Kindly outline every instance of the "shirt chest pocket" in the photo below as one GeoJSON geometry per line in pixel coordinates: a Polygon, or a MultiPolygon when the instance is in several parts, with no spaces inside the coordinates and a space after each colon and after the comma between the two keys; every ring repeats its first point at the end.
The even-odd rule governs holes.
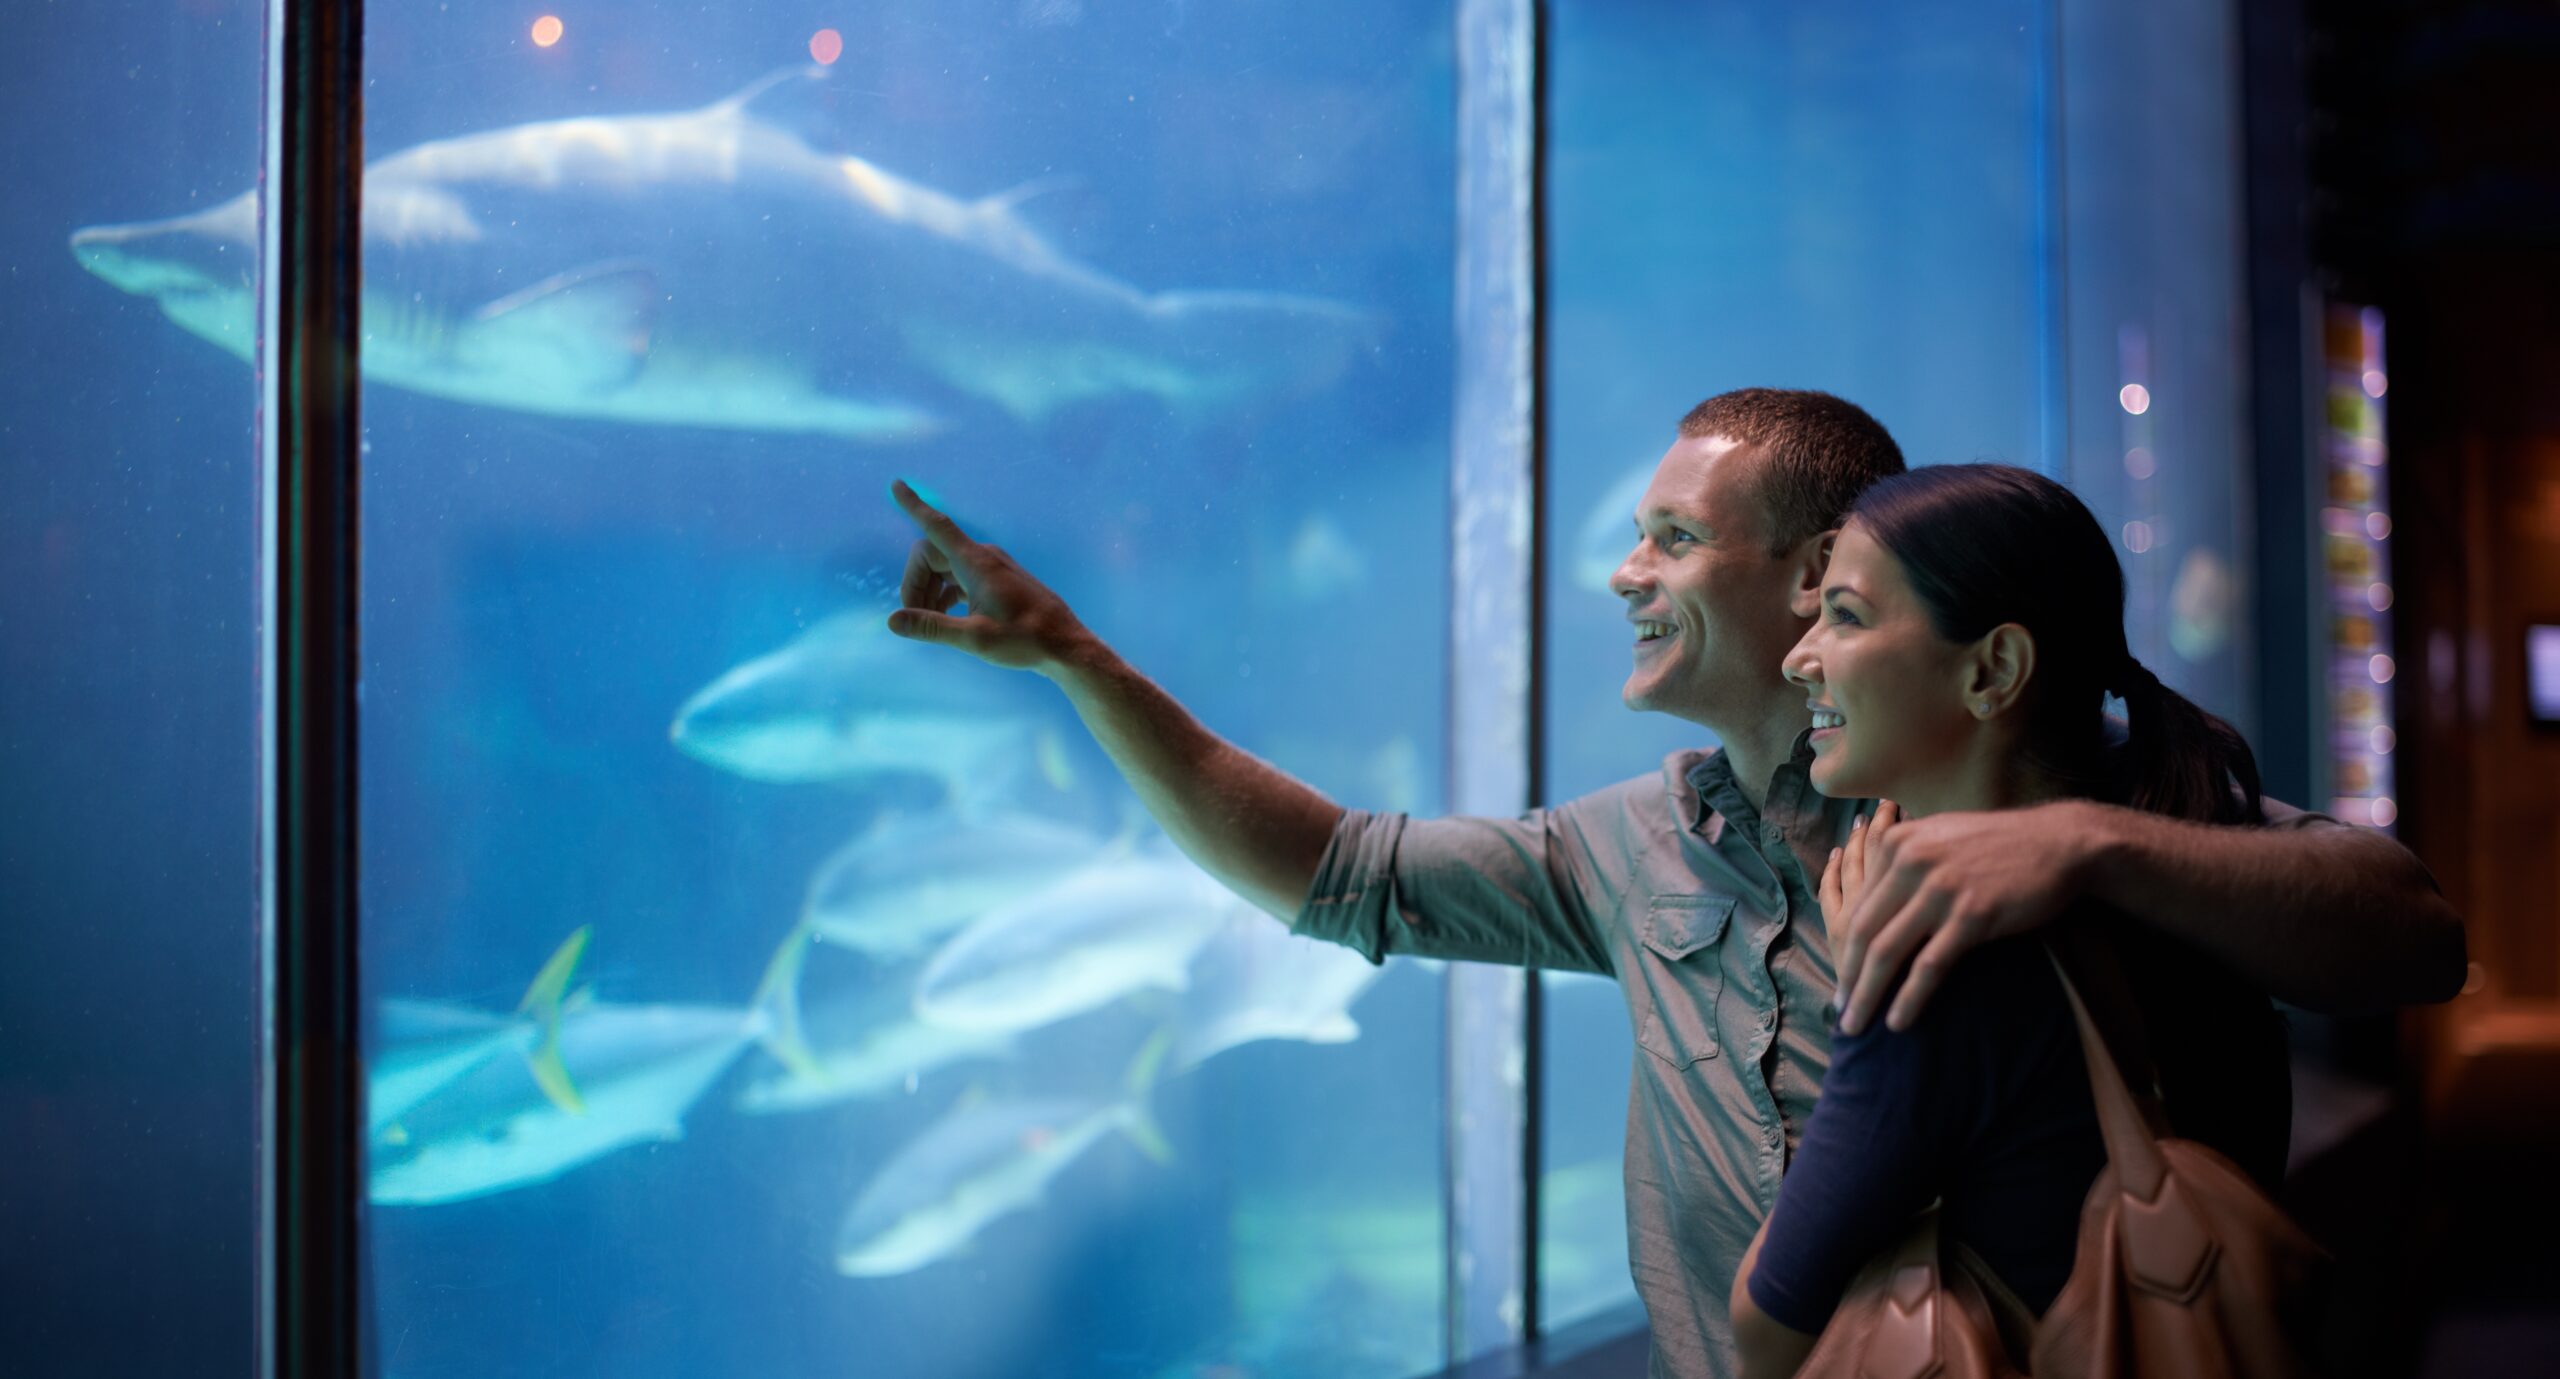
{"type": "Polygon", "coordinates": [[[1737,901],[1733,898],[1698,895],[1663,895],[1654,897],[1639,922],[1640,948],[1636,983],[1638,1043],[1650,1053],[1674,1065],[1685,1066],[1716,1057],[1720,1051],[1717,1014],[1725,981],[1723,971],[1723,942],[1737,901]]]}

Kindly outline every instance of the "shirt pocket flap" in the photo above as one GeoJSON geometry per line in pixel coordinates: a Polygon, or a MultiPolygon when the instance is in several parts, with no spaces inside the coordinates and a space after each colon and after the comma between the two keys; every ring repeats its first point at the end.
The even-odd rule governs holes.
{"type": "Polygon", "coordinates": [[[1738,902],[1736,898],[1698,895],[1655,896],[1645,914],[1642,935],[1645,945],[1666,960],[1677,962],[1719,941],[1738,902]]]}

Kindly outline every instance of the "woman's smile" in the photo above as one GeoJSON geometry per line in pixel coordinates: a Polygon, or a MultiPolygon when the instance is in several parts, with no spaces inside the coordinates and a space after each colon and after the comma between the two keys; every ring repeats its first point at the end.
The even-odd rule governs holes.
{"type": "Polygon", "coordinates": [[[1811,710],[1812,731],[1809,742],[1817,752],[1827,743],[1835,742],[1842,734],[1845,728],[1845,717],[1837,709],[1822,705],[1812,705],[1811,710]]]}

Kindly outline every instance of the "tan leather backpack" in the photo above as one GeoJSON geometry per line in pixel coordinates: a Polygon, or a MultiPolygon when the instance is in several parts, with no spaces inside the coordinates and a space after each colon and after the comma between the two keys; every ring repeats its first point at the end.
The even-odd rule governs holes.
{"type": "Polygon", "coordinates": [[[2129,1089],[2118,1060],[2153,1084],[2137,1012],[2112,957],[2094,935],[2072,925],[2049,937],[2048,948],[2074,1010],[2108,1161],[2084,1201],[2074,1267],[2061,1293],[2038,1320],[1971,1251],[1940,1238],[1938,1212],[1925,1212],[1895,1245],[1862,1268],[1798,1374],[1798,1379],[2142,1379],[2294,1379],[2312,1372],[2297,1337],[2326,1255],[2230,1160],[2204,1145],[2171,1137],[2157,1097],[2129,1089]]]}

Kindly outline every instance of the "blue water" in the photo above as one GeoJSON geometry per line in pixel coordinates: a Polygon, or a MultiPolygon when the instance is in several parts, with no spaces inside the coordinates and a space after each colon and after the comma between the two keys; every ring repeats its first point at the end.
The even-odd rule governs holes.
{"type": "MultiPolygon", "coordinates": [[[[912,531],[884,495],[901,474],[1054,583],[1089,622],[1217,729],[1353,806],[1438,810],[1443,785],[1455,83],[1448,6],[981,0],[918,7],[561,5],[562,41],[534,47],[535,5],[380,0],[369,7],[369,155],[545,120],[698,110],[842,36],[833,72],[753,109],[792,138],[963,201],[1029,187],[1018,218],[1068,261],[1136,288],[1292,296],[1360,321],[1341,357],[1223,393],[1136,381],[1044,410],[830,338],[893,289],[975,304],[973,349],[1055,336],[1060,302],[967,255],[871,255],[790,206],[692,192],[610,216],[568,194],[511,200],[465,272],[377,251],[375,281],[504,325],[521,289],[562,310],[512,346],[600,391],[620,383],[614,339],[677,351],[703,310],[823,388],[929,412],[931,433],[891,441],[735,424],[646,424],[372,381],[365,390],[363,866],[367,999],[430,999],[502,1020],[565,937],[590,931],[571,1007],[746,1007],[823,861],[879,821],[965,807],[928,774],[789,784],[744,777],[670,743],[680,705],[835,612],[887,609],[912,531]],[[709,263],[732,295],[666,297],[709,263]]],[[[1561,6],[1549,30],[1545,781],[1561,796],[1636,774],[1697,732],[1617,708],[1624,631],[1604,587],[1615,487],[1650,464],[1691,402],[1745,384],[1827,387],[1867,404],[1920,461],[1995,457],[2063,474],[2125,538],[2136,648],[2170,680],[2235,719],[2249,681],[2234,361],[2231,136],[2224,7],[2201,0],[2159,8],[1944,4],[1883,18],[1845,6],[1561,6]]],[[[209,209],[257,180],[262,6],[242,0],[31,8],[0,62],[5,290],[0,341],[0,1115],[12,1166],[0,1197],[0,1349],[34,1372],[219,1373],[247,1368],[255,1310],[257,479],[251,370],[73,261],[70,231],[209,209]]],[[[485,1195],[371,1212],[372,1331],[385,1375],[1395,1376],[1442,1363],[1442,1014],[1437,973],[1398,966],[1356,1000],[1354,1042],[1261,1041],[1157,1077],[1145,1095],[1171,1162],[1111,1133],[958,1249],[885,1277],[839,1271],[841,1223],[904,1147],[946,1118],[1035,1096],[1113,1097],[1169,1001],[1144,991],[1026,1033],[1012,1053],[801,1115],[744,1115],[737,1097],[778,1065],[753,1039],[680,1111],[681,1137],[626,1146],[485,1195]]],[[[1629,1045],[1615,989],[1551,984],[1542,1304],[1552,1324],[1627,1297],[1616,1164],[1629,1045]]],[[[1126,840],[1129,800],[1044,684],[1018,676],[1003,718],[1068,743],[1005,781],[999,802],[1126,840]]],[[[820,950],[812,994],[915,980],[820,950]]],[[[1288,357],[1298,315],[1210,352],[1243,367],[1288,357]]]]}

